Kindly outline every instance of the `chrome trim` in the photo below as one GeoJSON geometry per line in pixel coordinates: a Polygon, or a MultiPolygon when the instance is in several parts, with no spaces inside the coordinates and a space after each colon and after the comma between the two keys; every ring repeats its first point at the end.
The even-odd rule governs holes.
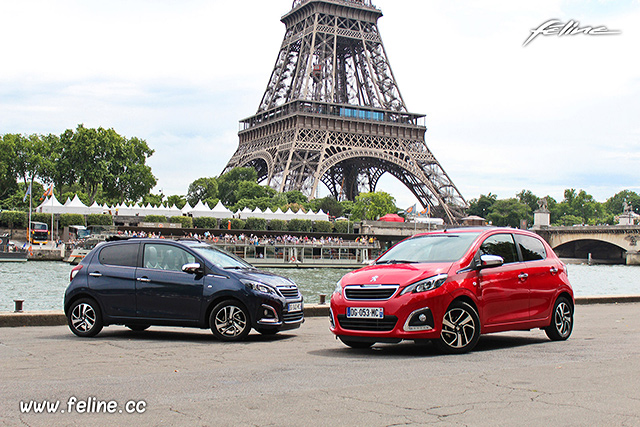
{"type": "Polygon", "coordinates": [[[282,321],[279,320],[276,310],[272,307],[268,305],[262,303],[261,307],[272,312],[274,316],[274,318],[262,318],[257,321],[258,324],[265,325],[282,325],[282,321]]]}
{"type": "Polygon", "coordinates": [[[409,323],[415,314],[416,315],[421,312],[428,310],[430,311],[430,307],[423,307],[423,308],[416,310],[409,315],[403,327],[404,332],[405,331],[421,331],[432,330],[433,328],[434,327],[428,325],[422,326],[409,326],[409,323]]]}
{"type": "Polygon", "coordinates": [[[215,274],[207,274],[206,277],[209,277],[219,279],[229,279],[229,277],[227,276],[215,274]]]}
{"type": "Polygon", "coordinates": [[[395,296],[399,289],[399,285],[370,284],[363,284],[361,285],[348,285],[344,286],[343,291],[343,295],[345,300],[354,301],[383,301],[388,300],[395,296]],[[366,289],[394,289],[394,292],[387,298],[378,298],[366,299],[362,298],[356,299],[351,299],[347,297],[347,291],[349,288],[366,289]]]}

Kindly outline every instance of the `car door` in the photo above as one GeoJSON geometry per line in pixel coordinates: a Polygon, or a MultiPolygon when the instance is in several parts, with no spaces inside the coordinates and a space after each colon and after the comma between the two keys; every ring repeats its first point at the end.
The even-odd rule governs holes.
{"type": "Polygon", "coordinates": [[[483,325],[490,325],[507,324],[529,320],[529,292],[526,273],[523,269],[523,265],[520,261],[512,234],[508,233],[501,233],[488,236],[481,245],[479,251],[481,255],[496,255],[502,257],[505,263],[501,266],[481,270],[478,275],[479,300],[482,306],[480,314],[483,325]]]}
{"type": "Polygon", "coordinates": [[[136,279],[137,312],[140,317],[152,319],[179,320],[197,321],[199,318],[203,293],[203,276],[183,272],[181,268],[184,264],[196,262],[195,256],[181,247],[167,243],[143,243],[142,267],[137,270],[136,279]]]}
{"type": "Polygon", "coordinates": [[[88,267],[88,286],[96,296],[105,316],[114,318],[127,317],[136,317],[135,275],[138,257],[139,244],[135,242],[127,242],[103,246],[92,260],[88,267]]]}
{"type": "Polygon", "coordinates": [[[557,274],[562,267],[554,257],[548,258],[544,244],[538,238],[526,235],[515,234],[515,239],[525,265],[528,276],[527,282],[529,287],[530,297],[530,319],[533,320],[543,319],[549,316],[553,305],[558,285],[558,278],[557,274]]]}

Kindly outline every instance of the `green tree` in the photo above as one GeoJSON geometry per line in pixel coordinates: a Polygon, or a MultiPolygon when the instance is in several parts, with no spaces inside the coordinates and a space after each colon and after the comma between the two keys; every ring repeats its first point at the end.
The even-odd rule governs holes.
{"type": "Polygon", "coordinates": [[[375,192],[371,193],[365,193],[359,194],[356,198],[353,210],[353,219],[357,221],[365,219],[370,220],[375,220],[384,215],[390,213],[396,213],[398,209],[395,204],[395,200],[392,196],[385,192],[375,192]]]}
{"type": "Polygon", "coordinates": [[[291,190],[293,191],[285,192],[284,195],[285,195],[287,199],[287,203],[292,203],[303,204],[307,202],[308,202],[308,198],[301,192],[296,190],[291,190]]]}
{"type": "Polygon", "coordinates": [[[178,209],[182,209],[186,204],[186,198],[182,196],[178,195],[172,195],[167,198],[167,203],[168,207],[175,205],[178,209]]]}
{"type": "Polygon", "coordinates": [[[489,193],[488,195],[482,195],[477,199],[473,199],[469,201],[469,208],[467,211],[467,215],[475,215],[483,218],[488,219],[488,215],[492,212],[492,208],[497,200],[497,195],[489,193]]]}
{"type": "Polygon", "coordinates": [[[614,215],[619,215],[623,213],[624,209],[624,203],[630,204],[632,206],[635,213],[640,213],[640,195],[633,191],[627,190],[623,190],[610,198],[604,203],[606,211],[614,215]]]}
{"type": "Polygon", "coordinates": [[[199,200],[213,199],[218,197],[218,182],[216,178],[212,177],[208,178],[204,177],[196,180],[189,185],[187,193],[186,199],[190,204],[191,206],[195,206],[199,200]]]}
{"type": "Polygon", "coordinates": [[[321,209],[326,213],[334,217],[341,217],[344,211],[343,207],[336,199],[331,196],[328,196],[322,199],[321,198],[318,208],[321,209]]]}
{"type": "Polygon", "coordinates": [[[496,226],[507,226],[516,228],[520,226],[521,220],[529,220],[530,212],[529,206],[521,202],[515,198],[506,199],[498,200],[493,204],[491,213],[485,218],[496,226]]]}
{"type": "Polygon", "coordinates": [[[246,181],[254,183],[257,183],[257,172],[252,168],[235,168],[228,172],[218,177],[218,195],[224,206],[230,206],[235,205],[240,198],[236,193],[240,183],[246,181]]]}
{"type": "Polygon", "coordinates": [[[97,128],[86,128],[80,123],[75,131],[68,129],[57,140],[53,158],[56,166],[52,170],[52,177],[57,186],[70,185],[76,182],[83,186],[90,199],[90,204],[94,201],[101,185],[105,196],[116,199],[121,202],[128,200],[138,200],[146,194],[155,186],[157,182],[151,171],[150,167],[146,165],[146,159],[152,155],[154,150],[150,149],[145,141],[137,138],[128,139],[121,136],[112,129],[97,128]]]}
{"type": "Polygon", "coordinates": [[[541,200],[530,191],[524,189],[520,192],[516,196],[520,202],[527,205],[530,209],[533,214],[538,208],[538,201],[541,200]]]}

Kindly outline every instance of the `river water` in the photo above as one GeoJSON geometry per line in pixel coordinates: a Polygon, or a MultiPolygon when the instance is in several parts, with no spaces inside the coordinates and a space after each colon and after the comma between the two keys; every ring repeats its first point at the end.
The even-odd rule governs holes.
{"type": "MultiPolygon", "coordinates": [[[[24,300],[24,311],[51,310],[61,310],[65,290],[69,282],[69,275],[72,267],[68,263],[58,262],[44,262],[31,261],[24,263],[4,262],[0,263],[0,312],[14,311],[14,299],[24,300]]],[[[608,265],[568,265],[569,277],[576,296],[619,295],[640,295],[640,266],[608,265]]],[[[328,301],[337,281],[350,270],[329,268],[303,269],[276,268],[267,270],[290,278],[298,284],[307,303],[319,303],[319,294],[325,294],[328,301]]]]}

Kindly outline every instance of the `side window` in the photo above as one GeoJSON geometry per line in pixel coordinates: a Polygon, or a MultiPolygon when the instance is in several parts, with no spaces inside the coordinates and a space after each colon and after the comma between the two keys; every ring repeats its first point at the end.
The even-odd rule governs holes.
{"type": "Polygon", "coordinates": [[[538,239],[534,237],[516,234],[515,237],[517,243],[519,247],[524,261],[529,261],[546,259],[546,251],[544,246],[542,242],[538,239]]]}
{"type": "Polygon", "coordinates": [[[99,262],[104,265],[126,266],[131,267],[137,267],[138,247],[140,246],[136,243],[130,244],[119,244],[107,246],[102,249],[99,254],[99,262]]]}
{"type": "Polygon", "coordinates": [[[195,262],[195,257],[186,251],[178,247],[164,244],[157,244],[145,244],[144,256],[143,261],[143,266],[146,268],[176,271],[181,271],[182,265],[195,262]]]}
{"type": "Polygon", "coordinates": [[[517,262],[518,258],[515,244],[511,234],[498,234],[489,237],[483,242],[480,248],[480,255],[496,255],[503,258],[505,264],[517,262]]]}

